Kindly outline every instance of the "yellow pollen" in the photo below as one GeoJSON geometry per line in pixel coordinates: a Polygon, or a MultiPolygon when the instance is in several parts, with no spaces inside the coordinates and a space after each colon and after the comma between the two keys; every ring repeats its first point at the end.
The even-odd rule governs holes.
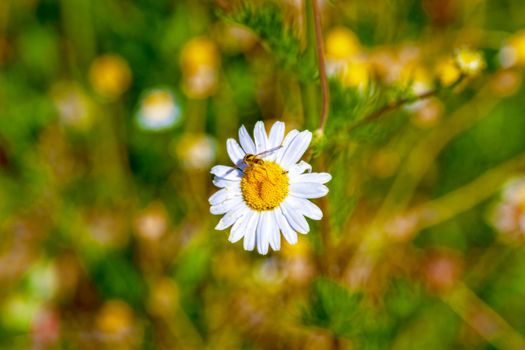
{"type": "Polygon", "coordinates": [[[259,211],[263,211],[270,210],[278,206],[287,196],[289,185],[287,173],[276,163],[269,161],[264,161],[260,164],[253,163],[244,169],[244,175],[241,181],[241,190],[245,201],[250,208],[259,211]]]}

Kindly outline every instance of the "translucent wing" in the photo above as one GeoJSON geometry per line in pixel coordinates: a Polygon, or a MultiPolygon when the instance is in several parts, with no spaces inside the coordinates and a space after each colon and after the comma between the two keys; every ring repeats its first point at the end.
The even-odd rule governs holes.
{"type": "Polygon", "coordinates": [[[263,156],[274,152],[278,150],[284,146],[281,145],[276,147],[275,147],[268,150],[266,150],[260,153],[256,154],[256,156],[263,156]]]}

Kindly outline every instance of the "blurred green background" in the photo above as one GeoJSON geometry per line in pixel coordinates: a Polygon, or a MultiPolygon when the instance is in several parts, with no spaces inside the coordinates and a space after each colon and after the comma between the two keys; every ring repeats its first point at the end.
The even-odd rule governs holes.
{"type": "Polygon", "coordinates": [[[312,0],[156,0],[0,0],[0,349],[525,349],[525,177],[525,91],[521,84],[525,62],[525,2],[521,0],[472,0],[318,1],[330,91],[330,112],[324,133],[317,132],[308,158],[317,170],[332,173],[328,198],[318,201],[325,215],[299,243],[262,257],[227,241],[227,233],[213,230],[219,219],[209,214],[208,198],[214,191],[209,170],[215,164],[229,164],[224,140],[236,136],[241,123],[251,129],[257,120],[286,122],[287,129],[318,129],[321,103],[312,0]],[[469,52],[483,55],[466,63],[480,66],[470,71],[464,65],[469,52]]]}

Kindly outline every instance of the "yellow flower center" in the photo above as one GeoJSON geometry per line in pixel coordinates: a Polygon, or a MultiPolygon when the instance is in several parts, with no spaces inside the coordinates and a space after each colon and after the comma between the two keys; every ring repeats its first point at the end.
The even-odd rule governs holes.
{"type": "Polygon", "coordinates": [[[278,206],[286,197],[288,193],[289,185],[287,173],[276,163],[269,161],[265,161],[260,164],[252,164],[244,169],[244,175],[241,181],[241,190],[245,201],[249,207],[255,210],[260,211],[270,210],[278,206]]]}

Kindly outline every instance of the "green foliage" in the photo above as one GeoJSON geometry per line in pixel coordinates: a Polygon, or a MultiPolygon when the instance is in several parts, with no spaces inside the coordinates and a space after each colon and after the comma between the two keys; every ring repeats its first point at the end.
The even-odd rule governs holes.
{"type": "Polygon", "coordinates": [[[308,308],[304,311],[303,320],[307,325],[326,329],[336,337],[346,337],[358,344],[359,348],[368,349],[381,349],[385,347],[397,338],[399,333],[403,333],[405,324],[415,324],[419,313],[427,316],[431,315],[423,303],[423,296],[416,285],[412,285],[403,279],[393,280],[386,290],[383,299],[376,305],[358,292],[352,292],[341,285],[327,279],[322,278],[316,280],[311,288],[308,308]]]}
{"type": "Polygon", "coordinates": [[[119,254],[110,253],[99,258],[89,267],[92,279],[97,281],[97,289],[105,299],[118,299],[126,301],[135,308],[141,308],[143,300],[146,294],[145,284],[142,276],[137,270],[130,259],[119,254]]]}
{"type": "Polygon", "coordinates": [[[173,269],[173,274],[174,278],[181,287],[181,304],[183,309],[196,325],[200,332],[206,332],[206,327],[205,316],[203,310],[204,305],[200,292],[200,288],[205,282],[207,277],[209,276],[210,262],[211,257],[209,247],[197,246],[189,248],[184,254],[182,254],[173,269]]]}
{"type": "Polygon", "coordinates": [[[221,16],[225,19],[244,26],[252,30],[262,41],[268,50],[269,49],[279,64],[285,69],[290,69],[294,71],[303,79],[312,79],[317,71],[317,67],[311,66],[312,62],[305,62],[304,57],[304,51],[301,47],[301,43],[296,33],[291,24],[286,23],[282,8],[275,2],[269,1],[262,4],[256,4],[249,2],[243,2],[235,9],[230,13],[222,13],[221,16]]]}
{"type": "Polygon", "coordinates": [[[303,318],[306,325],[314,326],[328,329],[335,335],[349,337],[355,336],[358,332],[359,326],[357,322],[359,315],[359,304],[362,298],[362,295],[350,293],[348,290],[334,282],[327,279],[318,279],[312,286],[310,293],[309,307],[305,311],[303,318]]]}
{"type": "Polygon", "coordinates": [[[492,271],[493,273],[486,278],[484,288],[480,288],[481,297],[494,307],[496,311],[502,315],[507,321],[521,333],[525,332],[525,320],[521,316],[525,310],[522,302],[520,301],[525,292],[525,260],[522,254],[515,251],[511,251],[507,254],[505,254],[503,259],[493,263],[497,264],[492,271]]]}
{"type": "Polygon", "coordinates": [[[366,114],[372,112],[381,106],[382,101],[378,95],[378,90],[373,87],[367,87],[364,89],[346,88],[337,79],[330,79],[330,107],[331,112],[330,114],[331,122],[329,126],[329,130],[335,132],[346,126],[350,125],[360,119],[366,114]]]}
{"type": "Polygon", "coordinates": [[[517,94],[497,105],[489,118],[485,118],[471,129],[466,131],[463,135],[449,144],[439,157],[441,171],[449,176],[442,176],[436,188],[436,195],[445,193],[466,183],[493,166],[520,153],[525,145],[525,139],[519,136],[521,130],[525,129],[525,119],[521,116],[525,114],[525,108],[520,96],[525,93],[525,89],[521,88],[517,94]],[[502,135],[506,135],[506,142],[494,142],[502,135]],[[460,154],[466,153],[469,157],[461,157],[460,154]]]}

